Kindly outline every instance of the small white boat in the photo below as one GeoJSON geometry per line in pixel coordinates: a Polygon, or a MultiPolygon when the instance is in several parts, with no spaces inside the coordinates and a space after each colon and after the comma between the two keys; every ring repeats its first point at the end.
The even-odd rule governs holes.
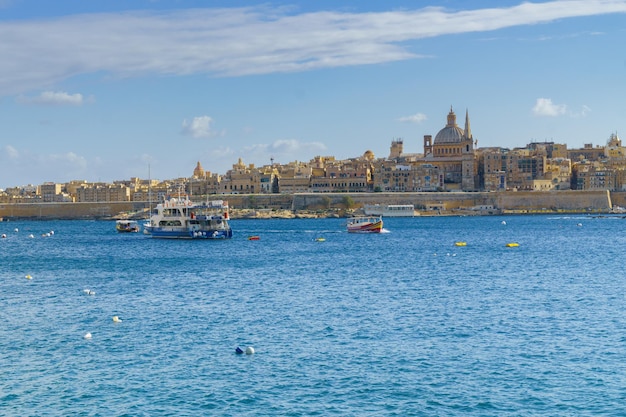
{"type": "Polygon", "coordinates": [[[117,232],[122,233],[134,233],[139,232],[140,228],[138,222],[134,220],[117,220],[116,223],[116,228],[117,232]]]}
{"type": "Polygon", "coordinates": [[[348,219],[347,227],[347,231],[351,233],[381,233],[383,228],[383,221],[381,216],[359,216],[348,219]]]}
{"type": "Polygon", "coordinates": [[[151,216],[149,225],[144,227],[145,233],[150,235],[154,238],[185,239],[226,239],[232,237],[232,231],[229,224],[228,203],[220,200],[203,203],[195,203],[187,198],[171,198],[157,205],[151,216]]]}

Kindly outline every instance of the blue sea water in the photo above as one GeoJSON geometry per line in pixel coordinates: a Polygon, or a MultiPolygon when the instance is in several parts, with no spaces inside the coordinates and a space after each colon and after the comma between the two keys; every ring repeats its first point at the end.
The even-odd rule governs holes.
{"type": "Polygon", "coordinates": [[[0,416],[472,416],[626,416],[626,281],[623,268],[626,249],[626,220],[619,217],[565,216],[387,218],[384,234],[369,235],[345,233],[345,219],[233,220],[234,239],[223,241],[173,241],[152,239],[141,234],[116,234],[113,221],[17,221],[0,224],[0,276],[0,416]],[[235,348],[255,347],[254,355],[236,355],[235,348]],[[248,235],[259,235],[260,241],[247,240],[248,235]],[[456,247],[455,241],[467,241],[466,247],[456,247]]]}

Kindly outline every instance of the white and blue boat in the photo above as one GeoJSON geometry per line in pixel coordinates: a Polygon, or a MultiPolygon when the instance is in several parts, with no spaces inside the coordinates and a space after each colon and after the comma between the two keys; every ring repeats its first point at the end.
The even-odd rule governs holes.
{"type": "Polygon", "coordinates": [[[232,231],[229,224],[228,203],[220,200],[197,203],[193,202],[187,198],[170,198],[157,205],[150,217],[150,224],[143,227],[147,234],[154,238],[187,239],[227,239],[232,237],[232,231]]]}

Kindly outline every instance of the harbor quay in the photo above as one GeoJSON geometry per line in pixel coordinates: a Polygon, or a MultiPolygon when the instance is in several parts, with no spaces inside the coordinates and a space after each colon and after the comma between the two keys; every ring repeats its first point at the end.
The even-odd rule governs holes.
{"type": "MultiPolygon", "coordinates": [[[[564,191],[513,191],[491,192],[421,192],[387,193],[383,192],[365,193],[306,193],[284,194],[215,194],[204,196],[189,196],[193,201],[222,200],[228,201],[231,218],[316,217],[346,217],[358,212],[367,204],[389,205],[394,204],[413,205],[417,215],[433,216],[442,215],[498,215],[503,214],[604,213],[620,212],[626,205],[626,192],[568,190],[564,191]]],[[[145,201],[117,202],[15,203],[0,204],[0,217],[5,221],[16,219],[44,220],[63,219],[88,219],[103,220],[119,218],[147,218],[150,208],[156,204],[145,201]]]]}

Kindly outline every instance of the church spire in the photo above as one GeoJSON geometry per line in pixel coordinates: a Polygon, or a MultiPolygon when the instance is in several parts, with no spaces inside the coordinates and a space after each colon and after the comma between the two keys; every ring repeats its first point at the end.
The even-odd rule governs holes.
{"type": "Polygon", "coordinates": [[[469,117],[467,107],[466,109],[466,117],[465,124],[464,135],[466,139],[472,139],[472,133],[471,133],[469,117]]]}

